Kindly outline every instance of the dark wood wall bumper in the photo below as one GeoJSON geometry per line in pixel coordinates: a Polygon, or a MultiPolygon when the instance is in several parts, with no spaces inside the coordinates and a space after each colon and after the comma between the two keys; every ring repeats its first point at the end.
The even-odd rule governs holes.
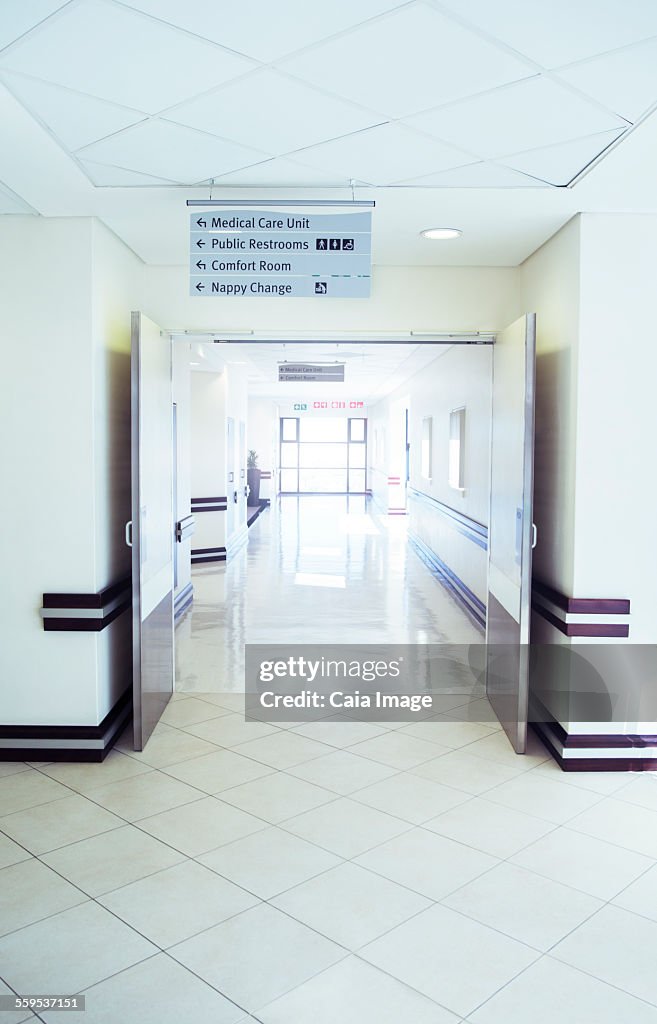
{"type": "Polygon", "coordinates": [[[44,593],[41,613],[44,631],[65,631],[100,632],[131,607],[131,579],[127,577],[115,584],[111,585],[96,593],[44,593]]]}

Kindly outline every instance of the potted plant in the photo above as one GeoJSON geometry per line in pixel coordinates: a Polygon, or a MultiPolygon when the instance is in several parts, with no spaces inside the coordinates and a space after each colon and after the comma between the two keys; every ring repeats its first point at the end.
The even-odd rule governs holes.
{"type": "Polygon", "coordinates": [[[251,449],[248,453],[247,462],[247,479],[249,490],[248,504],[254,506],[259,504],[260,479],[261,471],[258,467],[258,456],[255,450],[251,449]]]}

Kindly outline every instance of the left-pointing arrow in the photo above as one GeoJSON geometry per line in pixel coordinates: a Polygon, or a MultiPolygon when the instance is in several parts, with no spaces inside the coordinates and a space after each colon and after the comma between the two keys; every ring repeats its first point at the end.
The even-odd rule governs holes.
{"type": "Polygon", "coordinates": [[[205,243],[206,242],[202,239],[198,239],[196,244],[198,248],[200,248],[204,247],[205,243]]]}
{"type": "Polygon", "coordinates": [[[199,270],[205,270],[206,268],[206,263],[199,259],[196,264],[196,265],[199,270]]]}
{"type": "Polygon", "coordinates": [[[206,226],[206,220],[202,218],[198,218],[197,221],[197,225],[200,227],[205,228],[206,226]]]}
{"type": "Polygon", "coordinates": [[[199,282],[198,282],[196,286],[196,290],[200,292],[202,290],[204,290],[205,286],[203,283],[199,282]]]}

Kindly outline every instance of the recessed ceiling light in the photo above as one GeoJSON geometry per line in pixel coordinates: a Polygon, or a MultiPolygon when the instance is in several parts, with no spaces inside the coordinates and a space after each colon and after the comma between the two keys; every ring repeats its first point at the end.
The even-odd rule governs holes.
{"type": "Polygon", "coordinates": [[[433,240],[448,240],[457,238],[461,236],[462,232],[460,229],[443,227],[444,228],[434,228],[422,230],[420,233],[422,237],[433,240]]]}
{"type": "Polygon", "coordinates": [[[199,366],[200,364],[200,362],[191,362],[190,365],[193,366],[199,366]]]}

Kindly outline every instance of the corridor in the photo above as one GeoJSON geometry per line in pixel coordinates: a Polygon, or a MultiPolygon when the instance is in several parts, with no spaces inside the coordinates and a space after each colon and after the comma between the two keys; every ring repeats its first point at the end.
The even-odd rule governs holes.
{"type": "MultiPolygon", "coordinates": [[[[379,518],[361,498],[286,498],[258,518],[245,549],[227,566],[195,569],[195,609],[179,627],[177,691],[143,753],[134,751],[129,730],[102,764],[0,763],[1,971],[0,991],[85,993],[87,1024],[260,1021],[264,1024],[398,1024],[401,1020],[429,1024],[551,1024],[557,1017],[571,1024],[657,1024],[657,986],[653,966],[657,927],[657,781],[650,775],[562,773],[532,734],[527,756],[514,754],[476,686],[461,679],[441,696],[442,713],[418,722],[354,722],[342,717],[304,724],[244,722],[240,654],[244,641],[359,640],[413,642],[441,639],[477,644],[481,634],[406,543],[403,521],[379,518]]],[[[30,1018],[18,1012],[7,1015],[10,1024],[30,1018]]],[[[44,1012],[37,1018],[52,1024],[58,1015],[44,1012]]]]}

